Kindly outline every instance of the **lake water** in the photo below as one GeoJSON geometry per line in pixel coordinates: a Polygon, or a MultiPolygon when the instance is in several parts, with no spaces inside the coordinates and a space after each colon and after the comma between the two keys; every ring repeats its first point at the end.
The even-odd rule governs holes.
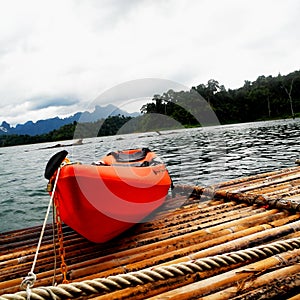
{"type": "Polygon", "coordinates": [[[274,170],[286,167],[295,166],[295,160],[299,158],[300,119],[249,123],[191,129],[186,129],[156,133],[133,134],[85,139],[83,145],[75,146],[68,146],[71,141],[59,142],[66,147],[50,149],[46,147],[55,145],[55,143],[50,143],[0,148],[0,232],[4,232],[42,224],[49,201],[49,196],[46,191],[47,180],[43,176],[46,163],[52,155],[65,148],[68,152],[71,160],[89,164],[113,150],[117,150],[140,147],[147,147],[156,152],[166,164],[175,184],[185,184],[207,186],[231,179],[274,170]]]}

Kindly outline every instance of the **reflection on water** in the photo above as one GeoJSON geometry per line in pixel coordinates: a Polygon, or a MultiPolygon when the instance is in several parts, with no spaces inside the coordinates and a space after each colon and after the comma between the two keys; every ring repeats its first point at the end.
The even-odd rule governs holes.
{"type": "MultiPolygon", "coordinates": [[[[180,130],[157,133],[134,134],[90,139],[85,140],[83,145],[65,148],[69,151],[69,156],[71,160],[90,164],[112,150],[140,147],[147,147],[156,152],[166,164],[175,184],[186,184],[206,186],[234,178],[256,174],[294,165],[295,160],[299,158],[299,150],[298,143],[300,132],[300,120],[279,120],[281,121],[263,122],[180,130]]],[[[40,149],[53,145],[50,143],[40,145],[30,145],[4,148],[0,148],[1,165],[0,170],[0,232],[41,224],[49,201],[49,197],[45,190],[47,181],[43,178],[44,168],[49,158],[60,149],[40,149]]]]}

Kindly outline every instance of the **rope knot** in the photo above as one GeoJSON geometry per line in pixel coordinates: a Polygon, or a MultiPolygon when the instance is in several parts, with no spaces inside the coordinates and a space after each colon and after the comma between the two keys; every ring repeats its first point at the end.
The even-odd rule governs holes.
{"type": "Polygon", "coordinates": [[[23,280],[21,284],[21,288],[25,289],[33,287],[34,284],[36,280],[36,276],[33,272],[29,272],[28,274],[23,280]]]}

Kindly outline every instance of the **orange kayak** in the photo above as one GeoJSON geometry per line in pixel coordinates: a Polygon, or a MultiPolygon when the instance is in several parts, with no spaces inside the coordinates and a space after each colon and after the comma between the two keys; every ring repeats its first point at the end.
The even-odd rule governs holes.
{"type": "Polygon", "coordinates": [[[140,222],[153,211],[161,206],[164,202],[171,184],[171,179],[165,166],[153,152],[146,148],[119,151],[110,153],[97,162],[91,165],[79,164],[72,164],[66,159],[67,151],[62,151],[53,156],[48,163],[45,172],[45,177],[53,184],[59,167],[60,169],[54,196],[58,202],[59,213],[62,221],[89,240],[97,243],[109,240],[120,234],[135,224],[140,222]]]}

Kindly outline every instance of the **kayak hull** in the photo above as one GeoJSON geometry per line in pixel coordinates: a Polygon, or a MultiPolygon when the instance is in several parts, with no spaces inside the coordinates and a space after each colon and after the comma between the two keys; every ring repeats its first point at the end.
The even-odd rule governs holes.
{"type": "MultiPolygon", "coordinates": [[[[161,206],[164,202],[171,184],[171,179],[163,163],[139,167],[146,159],[133,163],[118,163],[114,164],[112,160],[105,164],[95,165],[67,164],[61,167],[55,193],[58,204],[60,217],[62,221],[86,238],[93,242],[100,243],[110,240],[141,221],[152,212],[161,206]]],[[[103,161],[108,158],[104,157],[103,161]]]]}

